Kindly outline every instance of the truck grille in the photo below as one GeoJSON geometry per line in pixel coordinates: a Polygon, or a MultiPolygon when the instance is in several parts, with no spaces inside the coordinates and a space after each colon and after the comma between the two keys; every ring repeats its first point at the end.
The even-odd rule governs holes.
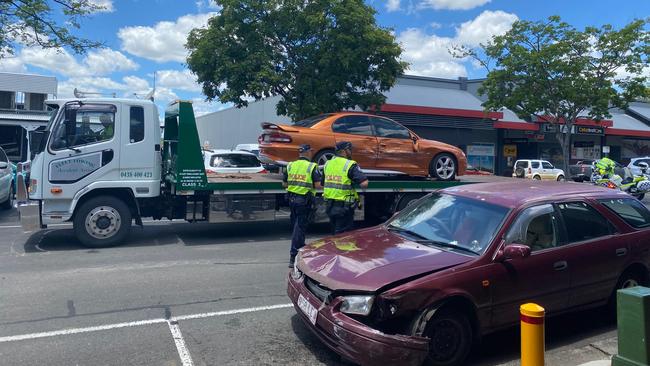
{"type": "Polygon", "coordinates": [[[322,301],[324,301],[328,298],[332,291],[323,286],[319,284],[315,281],[308,277],[305,277],[305,285],[310,292],[315,296],[322,301]]]}

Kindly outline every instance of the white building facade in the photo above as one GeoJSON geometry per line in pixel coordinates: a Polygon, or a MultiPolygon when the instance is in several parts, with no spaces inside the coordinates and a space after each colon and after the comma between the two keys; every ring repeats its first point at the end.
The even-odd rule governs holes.
{"type": "Polygon", "coordinates": [[[53,77],[26,74],[6,73],[0,73],[0,145],[5,151],[10,159],[15,162],[25,161],[30,159],[28,139],[29,132],[47,124],[49,118],[45,100],[57,97],[57,79],[53,77]]]}

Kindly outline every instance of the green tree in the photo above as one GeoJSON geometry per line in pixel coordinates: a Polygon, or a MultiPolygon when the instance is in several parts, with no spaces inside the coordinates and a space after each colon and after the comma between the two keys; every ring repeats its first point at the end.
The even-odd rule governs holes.
{"type": "Polygon", "coordinates": [[[193,30],[188,37],[187,47],[190,51],[187,61],[188,67],[197,75],[207,99],[233,103],[238,107],[247,106],[248,101],[279,95],[281,99],[277,106],[277,112],[297,120],[320,113],[336,111],[357,106],[364,109],[385,103],[385,97],[382,93],[395,84],[397,76],[403,73],[407,65],[398,59],[402,51],[389,30],[377,26],[374,16],[375,10],[360,0],[216,0],[222,8],[220,14],[210,19],[207,28],[193,30]]]}
{"type": "Polygon", "coordinates": [[[70,29],[79,28],[81,19],[90,14],[104,9],[104,7],[87,0],[0,0],[0,24],[2,31],[0,35],[0,58],[14,54],[17,43],[26,46],[39,46],[45,48],[51,48],[68,47],[77,53],[83,53],[89,49],[101,46],[101,42],[96,42],[75,36],[71,33],[70,29]],[[54,19],[59,16],[59,21],[54,19]]]}
{"type": "Polygon", "coordinates": [[[564,171],[568,172],[571,134],[576,121],[581,118],[588,118],[598,121],[611,117],[610,110],[614,108],[625,108],[632,100],[642,97],[646,92],[647,77],[642,75],[644,68],[648,66],[649,34],[645,29],[647,22],[643,20],[636,20],[618,30],[609,25],[598,28],[589,26],[581,32],[563,21],[556,15],[545,21],[517,21],[506,34],[494,37],[489,43],[480,46],[482,50],[456,49],[456,57],[472,57],[488,69],[488,75],[480,91],[488,97],[483,106],[489,110],[498,110],[504,107],[513,111],[521,118],[528,120],[536,117],[553,124],[567,126],[556,128],[556,137],[562,148],[564,160],[564,171]]]}

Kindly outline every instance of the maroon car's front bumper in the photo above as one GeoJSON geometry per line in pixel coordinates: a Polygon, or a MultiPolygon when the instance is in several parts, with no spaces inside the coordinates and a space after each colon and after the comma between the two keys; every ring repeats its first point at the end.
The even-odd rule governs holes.
{"type": "Polygon", "coordinates": [[[304,286],[304,280],[295,281],[289,274],[287,292],[297,312],[307,327],[313,331],[324,344],[337,353],[347,359],[361,365],[421,365],[428,352],[428,338],[399,335],[388,335],[367,326],[353,319],[338,311],[340,301],[334,301],[330,304],[321,307],[322,302],[304,286]],[[314,326],[297,304],[300,294],[319,310],[316,319],[316,323],[314,326]]]}

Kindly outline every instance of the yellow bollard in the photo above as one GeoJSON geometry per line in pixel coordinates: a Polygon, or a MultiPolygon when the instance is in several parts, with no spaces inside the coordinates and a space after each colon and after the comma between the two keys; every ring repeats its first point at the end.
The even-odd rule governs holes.
{"type": "Polygon", "coordinates": [[[545,311],[543,307],[533,303],[528,303],[520,306],[521,340],[521,366],[544,366],[544,360],[545,344],[544,339],[544,319],[545,311]]]}

